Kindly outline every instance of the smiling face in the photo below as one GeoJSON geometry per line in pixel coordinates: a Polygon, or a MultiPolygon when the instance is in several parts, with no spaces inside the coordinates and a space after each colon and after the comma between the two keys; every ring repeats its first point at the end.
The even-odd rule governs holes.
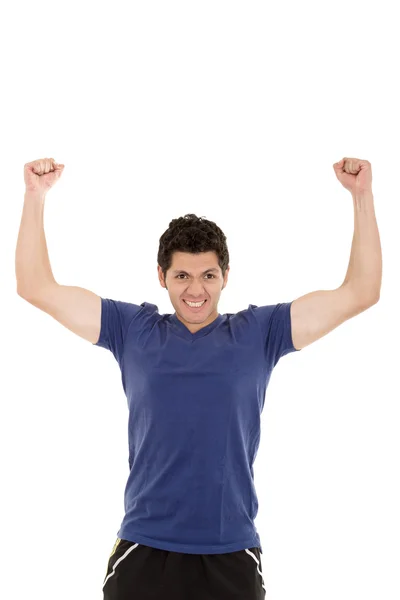
{"type": "Polygon", "coordinates": [[[167,289],[172,304],[176,312],[177,318],[193,333],[208,325],[218,317],[218,303],[222,289],[226,286],[230,267],[228,267],[223,279],[221,269],[218,264],[217,254],[213,251],[196,254],[174,251],[172,258],[172,264],[166,275],[165,281],[161,268],[158,264],[158,275],[161,286],[167,289]],[[184,301],[199,302],[206,300],[200,308],[191,308],[184,301]]]}

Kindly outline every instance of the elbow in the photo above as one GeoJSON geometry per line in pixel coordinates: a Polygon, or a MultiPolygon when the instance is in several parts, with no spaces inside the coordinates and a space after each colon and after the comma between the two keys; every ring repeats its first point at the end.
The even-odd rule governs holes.
{"type": "Polygon", "coordinates": [[[373,288],[364,286],[356,285],[354,283],[346,281],[343,285],[345,285],[351,289],[356,303],[360,308],[365,309],[376,304],[380,298],[380,288],[373,288]]]}
{"type": "Polygon", "coordinates": [[[377,292],[365,295],[362,299],[362,303],[365,308],[368,308],[378,303],[378,302],[380,298],[380,291],[377,292]]]}

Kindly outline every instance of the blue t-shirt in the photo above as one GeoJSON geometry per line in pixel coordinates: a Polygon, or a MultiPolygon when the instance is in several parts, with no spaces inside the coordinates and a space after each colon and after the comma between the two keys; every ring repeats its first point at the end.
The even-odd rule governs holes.
{"type": "Polygon", "coordinates": [[[254,485],[253,465],[260,443],[260,419],[271,372],[281,357],[296,350],[292,341],[290,308],[292,302],[258,307],[254,305],[235,314],[221,314],[211,323],[193,334],[174,314],[159,314],[157,305],[145,302],[140,305],[101,298],[101,333],[97,345],[110,350],[120,366],[123,386],[128,402],[129,473],[124,496],[125,514],[117,537],[159,549],[183,553],[204,554],[228,553],[261,545],[254,521],[258,511],[258,502],[254,485]]]}

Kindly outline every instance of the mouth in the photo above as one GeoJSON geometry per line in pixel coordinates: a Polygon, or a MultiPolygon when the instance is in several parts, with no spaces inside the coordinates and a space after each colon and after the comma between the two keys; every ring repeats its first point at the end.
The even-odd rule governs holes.
{"type": "Polygon", "coordinates": [[[187,304],[185,300],[182,300],[182,301],[185,305],[189,311],[194,312],[200,312],[206,304],[207,300],[204,300],[203,304],[199,307],[192,307],[187,304]]]}

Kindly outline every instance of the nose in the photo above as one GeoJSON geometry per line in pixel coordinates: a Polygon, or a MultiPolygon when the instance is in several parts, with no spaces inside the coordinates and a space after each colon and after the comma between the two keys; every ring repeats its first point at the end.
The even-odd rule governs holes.
{"type": "Polygon", "coordinates": [[[187,291],[185,296],[183,298],[191,300],[195,302],[200,301],[206,298],[206,296],[203,289],[199,285],[199,290],[196,294],[197,289],[193,286],[191,286],[187,291]]]}

